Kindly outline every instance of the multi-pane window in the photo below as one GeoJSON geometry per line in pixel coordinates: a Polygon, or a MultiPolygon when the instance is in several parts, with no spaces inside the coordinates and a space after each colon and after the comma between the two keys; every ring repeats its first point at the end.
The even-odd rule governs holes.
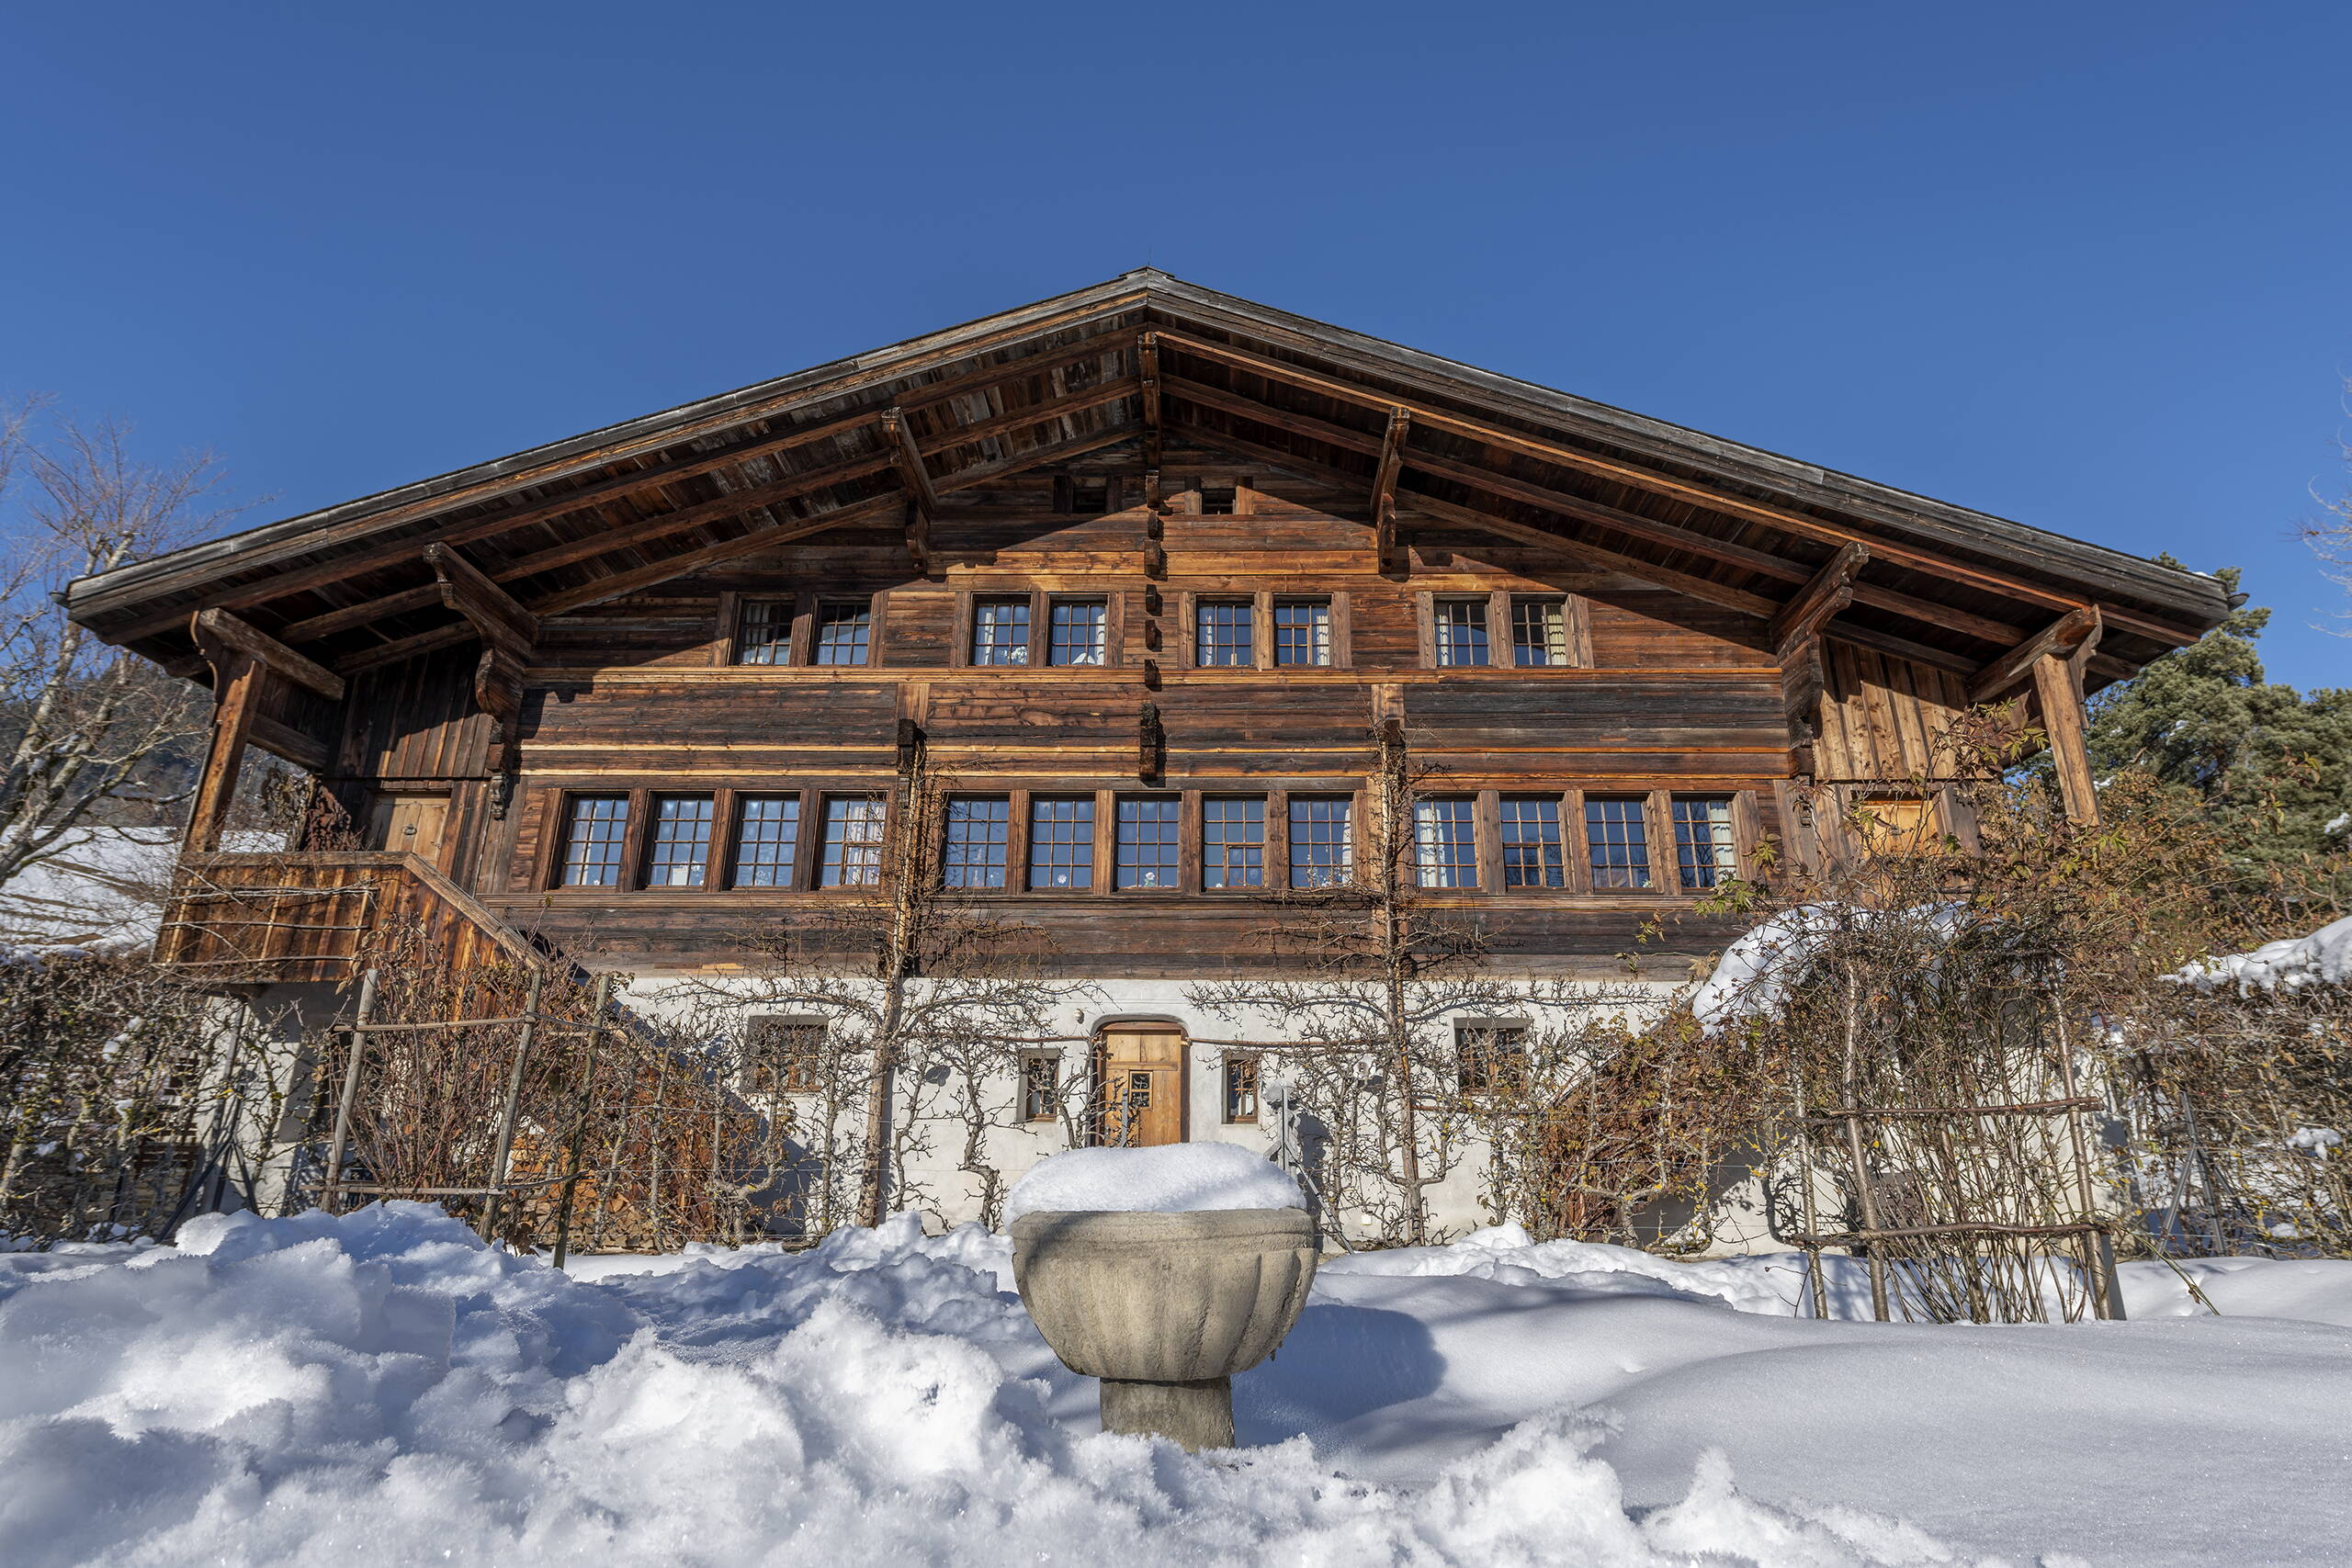
{"type": "Polygon", "coordinates": [[[1022,1117],[1025,1122],[1055,1122],[1059,1112],[1060,1053],[1047,1051],[1030,1051],[1022,1053],[1021,1063],[1023,1092],[1022,1117]]]}
{"type": "Polygon", "coordinates": [[[1053,666],[1100,665],[1106,663],[1106,604],[1099,600],[1053,600],[1049,605],[1047,662],[1053,666]]]}
{"type": "Polygon", "coordinates": [[[1513,1089],[1525,1082],[1527,1029],[1522,1025],[1464,1025],[1456,1029],[1457,1072],[1460,1089],[1466,1094],[1513,1089]]]}
{"type": "Polygon", "coordinates": [[[1547,797],[1504,797],[1499,803],[1499,828],[1503,886],[1562,887],[1566,884],[1557,800],[1547,797]]]}
{"type": "Polygon", "coordinates": [[[1005,796],[951,797],[945,807],[942,866],[944,886],[957,888],[1001,888],[1005,887],[1010,803],[1005,796]]]}
{"type": "Polygon", "coordinates": [[[823,802],[821,855],[819,870],[820,887],[866,886],[880,884],[886,802],[878,796],[828,796],[823,802]]]}
{"type": "Polygon", "coordinates": [[[1644,800],[1606,797],[1586,801],[1586,828],[1594,888],[1645,888],[1651,885],[1644,800]]]}
{"type": "Polygon", "coordinates": [[[1083,889],[1091,888],[1095,803],[1090,798],[1033,798],[1031,805],[1029,886],[1034,890],[1055,888],[1083,889]]]}
{"type": "Polygon", "coordinates": [[[1238,486],[1234,482],[1204,481],[1199,488],[1200,513],[1204,515],[1233,515],[1238,509],[1238,486]]]}
{"type": "Polygon", "coordinates": [[[1029,660],[1031,602],[1024,598],[986,598],[975,600],[971,660],[973,665],[1025,665],[1029,660]]]}
{"type": "Polygon", "coordinates": [[[741,798],[736,831],[732,879],[736,887],[788,887],[793,886],[801,804],[797,796],[750,796],[741,798]]]}
{"type": "Polygon", "coordinates": [[[1253,663],[1253,605],[1248,602],[1204,601],[1196,605],[1196,664],[1202,667],[1248,667],[1253,663]]]}
{"type": "Polygon", "coordinates": [[[567,824],[561,886],[616,886],[620,884],[629,806],[627,796],[578,796],[571,799],[567,824]]]}
{"type": "Polygon", "coordinates": [[[1253,1055],[1227,1055],[1224,1061],[1224,1121],[1228,1123],[1255,1123],[1259,1119],[1259,1059],[1253,1055]]]}
{"type": "Polygon", "coordinates": [[[1437,663],[1443,667],[1486,666],[1491,662],[1487,624],[1488,602],[1483,599],[1440,599],[1432,604],[1437,663]]]}
{"type": "Polygon", "coordinates": [[[757,1014],[749,1020],[746,1026],[744,1076],[745,1092],[757,1095],[815,1093],[820,1091],[827,1027],[823,1021],[757,1014]]]}
{"type": "Polygon", "coordinates": [[[1731,799],[1680,797],[1672,800],[1672,815],[1680,886],[1689,890],[1713,888],[1737,876],[1737,861],[1731,799]]]}
{"type": "Polygon", "coordinates": [[[1564,667],[1569,663],[1566,604],[1560,599],[1516,598],[1511,601],[1513,662],[1518,667],[1564,667]]]}
{"type": "Polygon", "coordinates": [[[1203,800],[1203,884],[1207,888],[1255,887],[1263,885],[1264,799],[1258,797],[1212,797],[1203,800]]]}
{"type": "Polygon", "coordinates": [[[1177,888],[1180,883],[1181,801],[1167,797],[1122,798],[1117,804],[1115,886],[1119,888],[1177,888]]]}
{"type": "Polygon", "coordinates": [[[820,604],[816,610],[812,637],[811,663],[821,666],[864,665],[867,662],[871,631],[871,606],[865,603],[820,604]]]}
{"type": "Polygon", "coordinates": [[[1295,889],[1340,886],[1351,880],[1352,863],[1351,803],[1346,797],[1292,797],[1288,803],[1290,883],[1295,889]]]}
{"type": "Polygon", "coordinates": [[[644,879],[647,887],[699,886],[705,884],[713,825],[714,800],[709,796],[657,796],[653,803],[653,836],[646,857],[644,879]]]}
{"type": "Polygon", "coordinates": [[[788,662],[794,608],[789,600],[750,600],[741,604],[737,632],[736,662],[747,665],[782,665],[788,662]]]}
{"type": "Polygon", "coordinates": [[[1469,888],[1477,886],[1474,801],[1466,798],[1441,798],[1416,802],[1414,814],[1417,881],[1419,886],[1437,888],[1469,888]]]}
{"type": "Polygon", "coordinates": [[[1273,607],[1275,664],[1283,666],[1326,666],[1331,663],[1331,606],[1328,601],[1277,601],[1273,607]]]}

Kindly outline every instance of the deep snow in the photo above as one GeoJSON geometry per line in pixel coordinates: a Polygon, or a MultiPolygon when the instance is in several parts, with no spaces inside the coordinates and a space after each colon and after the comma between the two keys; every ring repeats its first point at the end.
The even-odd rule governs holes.
{"type": "Polygon", "coordinates": [[[344,1217],[200,1220],[175,1247],[109,1247],[0,1256],[0,1539],[10,1564],[277,1562],[1100,1562],[1469,1563],[1850,1562],[2278,1562],[2345,1561],[2352,1265],[2234,1260],[2192,1266],[2223,1318],[2198,1307],[2161,1265],[2128,1269],[2133,1324],[2028,1328],[1929,1327],[1792,1318],[1799,1277],[1784,1258],[1682,1263],[1491,1231],[1455,1246],[1334,1260],[1283,1350],[1235,1384],[1246,1453],[1193,1460],[1163,1444],[1092,1434],[1091,1386],[1057,1367],[1010,1295],[1006,1243],[974,1228],[926,1240],[911,1215],[797,1255],[761,1248],[601,1263],[594,1280],[489,1249],[430,1208],[393,1203],[344,1217]]]}
{"type": "Polygon", "coordinates": [[[1006,1224],[1034,1212],[1088,1211],[1175,1213],[1306,1207],[1304,1195],[1295,1178],[1254,1150],[1238,1145],[1189,1143],[1139,1148],[1081,1148],[1058,1153],[1041,1160],[1011,1187],[1005,1203],[1006,1224]]]}

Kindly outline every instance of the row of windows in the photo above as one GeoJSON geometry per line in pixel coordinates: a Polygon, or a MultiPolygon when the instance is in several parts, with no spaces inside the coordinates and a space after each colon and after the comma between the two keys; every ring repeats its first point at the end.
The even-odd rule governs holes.
{"type": "MultiPolygon", "coordinates": [[[[1012,795],[954,795],[945,806],[938,867],[944,886],[973,890],[1093,891],[1102,874],[1112,889],[1178,889],[1183,885],[1184,811],[1181,795],[1117,795],[1109,802],[1108,865],[1099,866],[1098,797],[1036,794],[1025,801],[1025,867],[1016,863],[1012,795]]],[[[800,795],[735,795],[726,854],[715,856],[719,800],[712,795],[651,795],[638,883],[644,887],[831,888],[874,886],[882,882],[886,803],[878,795],[817,795],[813,835],[804,835],[800,795]]],[[[1347,883],[1355,869],[1355,801],[1347,795],[1293,795],[1281,803],[1286,853],[1270,864],[1267,796],[1207,794],[1199,800],[1200,884],[1204,891],[1325,887],[1347,883]]],[[[1414,803],[1412,872],[1422,888],[1566,888],[1570,871],[1561,795],[1497,795],[1491,864],[1482,864],[1477,796],[1437,796],[1414,803]]],[[[1662,871],[1680,891],[1709,890],[1737,874],[1736,838],[1730,797],[1675,795],[1666,801],[1672,861],[1661,869],[1653,859],[1649,798],[1592,795],[1582,800],[1582,863],[1595,891],[1651,889],[1662,871]]],[[[620,887],[629,875],[630,796],[582,795],[570,798],[558,882],[565,887],[620,887]]]]}
{"type": "MultiPolygon", "coordinates": [[[[972,666],[1101,666],[1110,662],[1108,600],[1083,596],[979,595],[973,598],[965,656],[972,666]]],[[[1439,667],[1566,667],[1572,662],[1566,601],[1551,595],[1507,595],[1508,627],[1492,627],[1495,596],[1433,597],[1430,605],[1431,657],[1439,667]]],[[[1267,635],[1272,665],[1280,667],[1331,666],[1335,660],[1334,604],[1325,597],[1273,598],[1262,635],[1254,598],[1204,596],[1193,603],[1193,665],[1201,668],[1257,668],[1260,636],[1267,635]]],[[[871,603],[819,601],[812,609],[806,651],[794,653],[795,604],[787,600],[748,600],[739,607],[735,660],[744,665],[863,665],[869,662],[873,629],[871,603]]]]}

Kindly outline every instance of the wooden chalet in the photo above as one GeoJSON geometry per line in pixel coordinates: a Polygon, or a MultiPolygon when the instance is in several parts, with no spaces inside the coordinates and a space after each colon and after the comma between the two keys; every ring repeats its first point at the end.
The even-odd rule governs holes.
{"type": "Polygon", "coordinates": [[[1143,271],[944,331],[76,581],[67,600],[78,623],[213,689],[217,717],[162,956],[237,986],[337,978],[368,923],[396,909],[435,921],[450,960],[528,950],[523,931],[641,975],[726,964],[746,921],[795,922],[872,874],[880,804],[913,739],[966,795],[953,873],[1049,933],[1062,971],[1114,984],[1217,976],[1262,963],[1271,895],[1329,873],[1353,835],[1375,726],[1397,719],[1417,763],[1437,769],[1420,832],[1422,884],[1480,912],[1498,963],[1541,975],[1608,973],[1650,916],[1702,895],[1769,833],[1820,852],[1789,807],[1794,785],[1896,795],[1934,771],[1939,727],[1965,705],[2024,692],[2050,731],[2070,810],[2096,812],[2082,742],[2082,696],[2214,626],[2229,607],[2215,580],[1751,448],[1143,271]],[[344,803],[367,845],[262,857],[218,854],[223,813],[250,746],[309,769],[344,803]]]}

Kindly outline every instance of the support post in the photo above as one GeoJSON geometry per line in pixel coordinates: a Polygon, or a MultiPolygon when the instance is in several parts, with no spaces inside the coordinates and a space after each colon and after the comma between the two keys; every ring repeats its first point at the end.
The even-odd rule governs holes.
{"type": "Polygon", "coordinates": [[[340,1201],[343,1170],[378,979],[378,971],[372,968],[364,973],[353,1025],[348,1029],[349,1047],[320,1206],[331,1214],[335,1213],[340,1201]]]}
{"type": "Polygon", "coordinates": [[[543,970],[534,968],[528,987],[525,1010],[504,1097],[494,1148],[492,1174],[477,1232],[486,1242],[492,1238],[507,1178],[520,1092],[529,1055],[537,1031],[545,976],[543,970]]]}
{"type": "Polygon", "coordinates": [[[555,1228],[552,1266],[562,1270],[567,1257],[577,1185],[582,1174],[581,1164],[589,1111],[592,1104],[594,1077],[607,1025],[606,1013],[611,1002],[612,976],[599,976],[594,1001],[594,1024],[589,1035],[572,1129],[567,1148],[566,1179],[562,1184],[555,1228]]]}
{"type": "Polygon", "coordinates": [[[2101,819],[2087,750],[2084,701],[2075,661],[2057,653],[2045,653],[2033,664],[2032,676],[2067,818],[2085,827],[2097,827],[2101,819]]]}

